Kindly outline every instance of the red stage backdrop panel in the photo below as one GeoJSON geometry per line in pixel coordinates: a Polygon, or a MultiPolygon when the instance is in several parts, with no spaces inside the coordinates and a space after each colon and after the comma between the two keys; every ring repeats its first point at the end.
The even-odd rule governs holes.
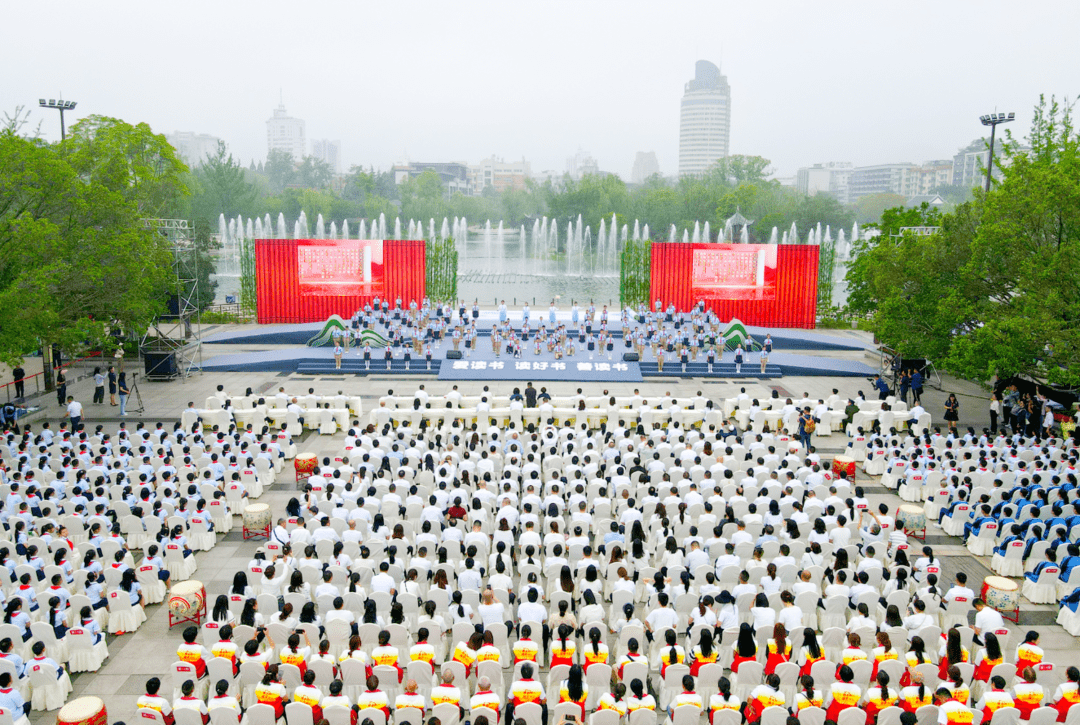
{"type": "Polygon", "coordinates": [[[255,239],[258,323],[296,323],[322,321],[334,313],[346,318],[376,296],[394,303],[399,298],[406,309],[412,301],[421,303],[425,293],[425,242],[408,240],[255,239]]]}
{"type": "Polygon", "coordinates": [[[810,328],[815,327],[819,248],[815,245],[652,243],[651,302],[660,300],[665,309],[671,303],[684,312],[701,300],[723,320],[738,318],[747,325],[810,328]]]}

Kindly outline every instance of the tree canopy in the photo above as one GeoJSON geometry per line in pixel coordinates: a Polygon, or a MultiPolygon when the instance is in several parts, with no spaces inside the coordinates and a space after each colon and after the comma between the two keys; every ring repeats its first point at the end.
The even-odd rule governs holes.
{"type": "Polygon", "coordinates": [[[907,356],[929,356],[937,365],[978,382],[1020,374],[1072,386],[1080,384],[1080,163],[1080,144],[1069,106],[1042,99],[1036,108],[1025,152],[1009,134],[1002,153],[1002,177],[987,194],[977,189],[973,199],[944,216],[930,210],[891,209],[882,216],[881,236],[860,245],[848,274],[851,311],[868,315],[877,337],[907,356]],[[933,237],[898,233],[901,226],[941,226],[933,237]]]}
{"type": "Polygon", "coordinates": [[[70,352],[104,343],[110,327],[142,331],[163,308],[171,272],[171,255],[167,241],[145,228],[142,218],[174,215],[187,191],[184,181],[185,168],[163,136],[156,135],[144,124],[132,125],[111,117],[91,116],[74,125],[66,142],[50,145],[21,135],[15,122],[0,131],[0,330],[0,359],[9,364],[38,347],[37,340],[55,343],[70,352]]]}

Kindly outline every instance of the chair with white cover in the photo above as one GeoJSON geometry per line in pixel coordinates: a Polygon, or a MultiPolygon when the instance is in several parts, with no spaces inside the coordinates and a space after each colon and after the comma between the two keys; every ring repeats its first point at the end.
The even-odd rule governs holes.
{"type": "Polygon", "coordinates": [[[960,627],[967,626],[968,622],[968,614],[972,609],[972,603],[965,597],[956,597],[952,601],[948,602],[945,609],[940,612],[941,630],[946,631],[953,627],[960,627]]]}
{"type": "Polygon", "coordinates": [[[878,712],[877,725],[900,725],[900,717],[903,712],[903,709],[897,706],[890,706],[878,712]]]}
{"type": "Polygon", "coordinates": [[[167,594],[167,588],[164,581],[159,578],[160,569],[157,564],[143,560],[136,570],[137,580],[143,591],[144,601],[148,604],[156,604],[164,601],[167,594]]]}
{"type": "Polygon", "coordinates": [[[185,581],[193,576],[197,568],[197,564],[194,555],[185,557],[179,545],[174,543],[166,543],[164,547],[164,559],[166,567],[170,573],[172,582],[185,581]]]}
{"type": "Polygon", "coordinates": [[[305,703],[295,702],[289,702],[285,707],[285,714],[288,725],[314,725],[313,712],[311,706],[305,703]]]}
{"type": "Polygon", "coordinates": [[[162,715],[159,711],[148,708],[138,708],[137,711],[142,725],[166,725],[162,715]]]}
{"type": "Polygon", "coordinates": [[[1040,573],[1037,580],[1033,581],[1025,577],[1023,581],[1022,590],[1022,595],[1034,604],[1052,604],[1057,602],[1057,585],[1060,569],[1056,566],[1047,566],[1040,573]]]}
{"type": "Polygon", "coordinates": [[[1047,706],[1042,706],[1031,712],[1028,719],[1028,725],[1051,725],[1057,721],[1058,714],[1055,708],[1047,706]]]}
{"type": "Polygon", "coordinates": [[[79,625],[68,630],[65,636],[65,640],[68,650],[68,667],[71,672],[84,672],[97,671],[108,656],[107,644],[104,636],[97,644],[93,643],[93,635],[79,625]]]}
{"type": "Polygon", "coordinates": [[[975,556],[990,556],[993,552],[994,547],[997,541],[999,530],[998,523],[991,521],[985,521],[980,525],[978,533],[974,536],[970,536],[967,543],[968,550],[975,556]]]}
{"type": "Polygon", "coordinates": [[[208,551],[214,547],[216,543],[216,535],[210,531],[209,524],[209,520],[205,514],[196,514],[191,517],[190,523],[187,535],[192,551],[208,551]]]}
{"type": "Polygon", "coordinates": [[[58,709],[64,705],[68,695],[73,689],[67,672],[49,663],[31,660],[27,665],[27,672],[29,676],[31,692],[31,710],[44,710],[48,711],[58,709]]]}
{"type": "Polygon", "coordinates": [[[629,725],[656,725],[657,719],[657,711],[645,708],[640,708],[630,713],[629,725]]]}
{"type": "MultiPolygon", "coordinates": [[[[323,717],[327,720],[330,725],[351,725],[351,710],[339,704],[323,708],[323,717]]],[[[396,725],[400,725],[401,721],[401,710],[395,711],[395,719],[396,725]]]]}
{"type": "Polygon", "coordinates": [[[107,630],[110,634],[129,633],[136,631],[146,617],[144,610],[140,605],[131,603],[130,594],[122,589],[116,589],[108,593],[107,598],[109,617],[107,630]]]}
{"type": "Polygon", "coordinates": [[[240,719],[240,714],[230,708],[224,707],[218,707],[210,710],[210,721],[211,725],[239,725],[240,719]]]}
{"type": "Polygon", "coordinates": [[[41,641],[45,646],[45,656],[60,663],[66,663],[68,659],[68,652],[65,639],[58,640],[55,635],[55,631],[53,627],[46,622],[39,621],[37,622],[31,622],[30,627],[33,641],[41,641]]]}
{"type": "Polygon", "coordinates": [[[689,674],[689,666],[684,664],[671,664],[666,667],[663,681],[664,683],[660,693],[658,705],[661,710],[666,710],[673,698],[683,691],[682,682],[682,677],[689,674]]]}
{"type": "Polygon", "coordinates": [[[997,574],[1004,577],[1016,577],[1023,576],[1024,572],[1023,556],[1026,546],[1025,541],[1017,538],[1006,545],[1004,554],[993,553],[991,560],[991,569],[997,574]]]}
{"type": "Polygon", "coordinates": [[[244,718],[246,725],[276,725],[275,711],[273,706],[263,703],[259,703],[251,706],[245,711],[244,718]]]}
{"type": "Polygon", "coordinates": [[[174,721],[175,725],[203,725],[202,716],[201,712],[192,708],[185,707],[183,708],[177,708],[173,710],[174,721]]]}
{"type": "Polygon", "coordinates": [[[209,681],[206,677],[201,679],[197,677],[195,666],[191,663],[180,661],[175,661],[171,667],[171,676],[173,687],[173,700],[177,699],[181,696],[183,683],[189,680],[193,682],[195,686],[193,696],[200,698],[206,698],[208,691],[209,681]]]}
{"type": "Polygon", "coordinates": [[[734,679],[732,693],[743,702],[748,701],[750,694],[754,688],[761,683],[763,675],[763,664],[759,662],[746,661],[739,664],[739,672],[732,675],[734,679]]]}
{"type": "Polygon", "coordinates": [[[259,662],[252,661],[240,663],[240,697],[241,703],[246,705],[250,708],[250,703],[254,703],[256,699],[255,692],[257,686],[261,681],[266,671],[262,664],[259,662]]]}
{"type": "Polygon", "coordinates": [[[449,725],[458,725],[460,718],[460,711],[457,705],[449,703],[442,703],[433,707],[431,712],[432,716],[439,719],[440,723],[446,723],[449,725]]]}
{"type": "Polygon", "coordinates": [[[840,712],[837,719],[837,725],[865,725],[867,714],[865,710],[854,707],[848,707],[840,712]]]}
{"type": "Polygon", "coordinates": [[[364,719],[370,719],[374,725],[386,725],[386,717],[385,713],[382,709],[370,708],[365,708],[360,710],[357,716],[357,722],[363,723],[364,719]]]}
{"type": "Polygon", "coordinates": [[[769,706],[764,709],[761,714],[760,721],[761,725],[784,725],[789,714],[786,708],[779,706],[769,706]]]}
{"type": "Polygon", "coordinates": [[[536,703],[526,703],[514,707],[514,713],[515,719],[520,718],[524,720],[527,725],[542,725],[542,709],[540,705],[536,703]]]}
{"type": "Polygon", "coordinates": [[[620,716],[617,710],[598,710],[591,714],[589,718],[589,725],[619,725],[620,721],[620,716]]]}
{"type": "MultiPolygon", "coordinates": [[[[826,715],[826,711],[822,708],[816,707],[806,707],[798,712],[798,718],[801,725],[824,725],[826,715]]],[[[736,713],[738,715],[737,711],[731,711],[736,713]]]]}
{"type": "MultiPolygon", "coordinates": [[[[697,725],[701,715],[702,709],[693,705],[684,705],[674,709],[672,719],[672,725],[697,725]]],[[[783,725],[784,720],[781,720],[779,724],[775,723],[765,723],[763,718],[763,725],[783,725]]],[[[780,711],[784,708],[776,708],[780,711]]],[[[786,716],[786,709],[783,714],[786,716]]]]}
{"type": "Polygon", "coordinates": [[[987,725],[1018,725],[1020,718],[1020,709],[1013,707],[1004,707],[995,710],[991,719],[987,725]]]}

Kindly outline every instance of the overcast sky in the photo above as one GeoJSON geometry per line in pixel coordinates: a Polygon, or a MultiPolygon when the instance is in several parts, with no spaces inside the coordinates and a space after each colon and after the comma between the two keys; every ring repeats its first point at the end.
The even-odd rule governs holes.
{"type": "Polygon", "coordinates": [[[601,168],[628,177],[636,151],[655,151],[663,174],[677,171],[680,96],[699,58],[719,63],[732,88],[731,152],[769,157],[778,175],[793,175],[798,167],[829,160],[865,164],[949,158],[981,133],[980,114],[1015,110],[1014,133],[1025,132],[1039,94],[1080,95],[1080,66],[1076,54],[1080,2],[942,2],[651,2],[591,0],[532,2],[398,2],[189,0],[183,3],[109,2],[5,3],[0,112],[26,105],[49,139],[59,137],[57,112],[37,108],[37,98],[59,96],[79,102],[74,118],[97,113],[147,123],[157,132],[192,131],[220,136],[245,163],[267,156],[266,123],[282,92],[289,114],[306,120],[309,151],[311,139],[341,139],[344,169],[353,163],[386,168],[399,160],[476,162],[490,155],[530,160],[533,171],[562,170],[579,146],[596,157],[601,168]]]}

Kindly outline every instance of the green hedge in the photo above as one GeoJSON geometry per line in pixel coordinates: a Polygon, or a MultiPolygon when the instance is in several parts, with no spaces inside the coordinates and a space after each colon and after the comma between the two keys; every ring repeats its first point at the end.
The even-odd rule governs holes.
{"type": "Polygon", "coordinates": [[[640,303],[649,304],[651,269],[651,240],[634,240],[628,239],[624,244],[620,260],[620,302],[623,307],[630,306],[636,307],[640,303]]]}
{"type": "Polygon", "coordinates": [[[426,296],[434,301],[456,301],[458,297],[458,253],[453,237],[426,242],[426,296]]]}

